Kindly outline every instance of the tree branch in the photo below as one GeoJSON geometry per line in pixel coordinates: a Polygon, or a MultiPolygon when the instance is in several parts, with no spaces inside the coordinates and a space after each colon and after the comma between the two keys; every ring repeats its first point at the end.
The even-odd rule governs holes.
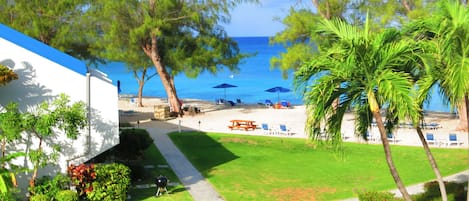
{"type": "Polygon", "coordinates": [[[412,10],[411,6],[408,0],[402,0],[402,2],[401,2],[405,9],[407,13],[411,12],[412,10]]]}

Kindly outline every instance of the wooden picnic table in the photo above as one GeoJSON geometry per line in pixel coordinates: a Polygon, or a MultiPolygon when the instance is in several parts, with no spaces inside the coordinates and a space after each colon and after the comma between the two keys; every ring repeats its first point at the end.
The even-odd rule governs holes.
{"type": "Polygon", "coordinates": [[[247,131],[251,129],[254,130],[257,128],[257,125],[254,124],[255,121],[249,120],[230,120],[231,123],[232,124],[227,127],[231,129],[231,130],[236,129],[243,129],[247,131]]]}

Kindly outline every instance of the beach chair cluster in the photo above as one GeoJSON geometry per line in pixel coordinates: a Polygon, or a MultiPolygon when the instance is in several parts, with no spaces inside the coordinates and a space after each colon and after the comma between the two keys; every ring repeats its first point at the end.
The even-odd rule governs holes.
{"type": "MultiPolygon", "coordinates": [[[[430,122],[432,123],[423,123],[419,126],[423,129],[426,129],[435,130],[442,127],[441,125],[435,122],[430,122]]],[[[398,128],[402,128],[413,129],[413,124],[409,122],[400,122],[397,126],[398,128]]],[[[371,126],[376,127],[377,127],[377,123],[374,119],[371,123],[371,126]]],[[[385,122],[384,122],[385,124],[387,123],[385,122]]]]}
{"type": "Polygon", "coordinates": [[[452,146],[454,145],[459,146],[463,144],[463,142],[458,139],[458,135],[454,133],[452,133],[448,134],[446,138],[441,138],[437,139],[433,133],[426,133],[425,138],[426,142],[430,145],[441,146],[445,146],[447,147],[452,146]]]}
{"type": "Polygon", "coordinates": [[[279,124],[278,127],[274,127],[268,126],[270,125],[266,123],[262,123],[261,126],[261,127],[263,134],[270,135],[287,135],[287,136],[295,134],[284,124],[279,124]]]}
{"type": "MultiPolygon", "coordinates": [[[[366,138],[368,142],[377,143],[381,142],[381,137],[380,135],[375,133],[371,133],[367,132],[366,134],[366,138]]],[[[401,141],[396,135],[392,133],[388,133],[387,135],[387,139],[390,143],[394,143],[395,144],[401,141]]]]}
{"type": "Polygon", "coordinates": [[[264,101],[264,105],[268,108],[281,109],[286,109],[291,108],[291,106],[290,102],[286,101],[283,100],[277,103],[273,103],[271,100],[267,99],[264,101]]]}
{"type": "Polygon", "coordinates": [[[243,103],[241,101],[241,99],[237,99],[236,102],[230,100],[226,100],[221,98],[220,99],[216,99],[215,102],[218,105],[225,105],[236,106],[234,105],[239,104],[243,103]]]}

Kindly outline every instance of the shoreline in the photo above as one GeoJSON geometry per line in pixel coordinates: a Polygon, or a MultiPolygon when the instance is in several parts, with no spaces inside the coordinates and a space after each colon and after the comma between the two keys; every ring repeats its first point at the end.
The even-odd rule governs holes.
{"type": "MultiPolygon", "coordinates": [[[[130,102],[130,98],[119,98],[119,121],[133,124],[142,123],[149,123],[156,127],[167,127],[175,131],[182,128],[185,130],[198,130],[206,132],[214,132],[238,134],[257,135],[302,138],[307,139],[308,137],[304,131],[306,119],[306,107],[303,105],[296,105],[286,109],[277,109],[269,108],[264,105],[254,104],[242,104],[233,106],[227,105],[218,105],[214,102],[195,99],[182,99],[184,105],[194,106],[200,108],[201,112],[193,115],[186,115],[165,120],[154,120],[154,107],[163,105],[168,106],[166,99],[154,97],[146,97],[142,100],[144,107],[138,107],[130,102]],[[253,131],[235,130],[230,130],[228,127],[232,119],[245,119],[254,121],[258,128],[253,131]],[[282,124],[286,125],[294,135],[269,135],[260,128],[262,123],[266,123],[273,129],[278,130],[278,126],[282,124]]],[[[453,113],[427,112],[425,118],[425,123],[436,123],[440,126],[435,129],[423,129],[424,135],[431,132],[440,143],[434,147],[441,147],[447,138],[447,134],[454,133],[458,135],[458,140],[463,144],[459,146],[450,146],[458,148],[468,147],[467,133],[453,130],[457,127],[459,120],[453,113]]],[[[365,142],[354,135],[354,117],[352,113],[347,113],[344,117],[342,124],[342,134],[346,137],[345,141],[364,143],[377,144],[381,142],[377,141],[371,141],[365,142]]],[[[406,145],[422,146],[419,138],[414,129],[404,128],[398,128],[394,133],[398,142],[394,144],[406,145]]],[[[368,132],[373,136],[379,136],[379,132],[376,127],[372,127],[368,132]]]]}

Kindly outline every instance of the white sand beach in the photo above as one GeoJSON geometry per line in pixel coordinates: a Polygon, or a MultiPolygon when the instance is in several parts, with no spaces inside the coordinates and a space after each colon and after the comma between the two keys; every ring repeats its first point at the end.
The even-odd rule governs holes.
{"type": "MultiPolygon", "coordinates": [[[[293,135],[270,135],[268,136],[283,137],[308,138],[304,131],[306,117],[305,110],[305,106],[294,106],[289,109],[275,109],[260,105],[252,105],[242,104],[234,106],[224,105],[218,105],[213,102],[204,101],[192,99],[183,99],[184,105],[200,108],[201,112],[197,114],[160,121],[161,120],[151,120],[154,116],[154,106],[163,105],[168,105],[165,99],[157,98],[144,98],[143,103],[144,107],[138,107],[130,101],[130,98],[119,98],[119,106],[120,122],[129,122],[133,124],[139,123],[152,122],[153,126],[174,130],[199,130],[209,132],[234,133],[238,134],[259,135],[268,135],[260,129],[262,123],[266,123],[274,130],[279,130],[279,124],[285,124],[293,135]],[[233,130],[228,128],[232,119],[253,120],[258,127],[255,131],[233,130]]],[[[437,143],[430,146],[438,146],[445,147],[450,133],[456,134],[461,145],[453,145],[447,147],[468,147],[467,133],[455,131],[458,121],[454,115],[448,114],[431,113],[425,117],[425,123],[437,123],[439,126],[435,129],[425,129],[423,133],[433,133],[437,143]]],[[[422,146],[415,130],[406,128],[401,128],[394,132],[397,141],[396,144],[407,145],[422,146]]],[[[378,141],[371,141],[366,142],[356,137],[353,133],[354,118],[353,114],[347,114],[342,125],[342,134],[347,137],[345,141],[352,141],[366,143],[381,143],[378,141]]],[[[369,131],[373,138],[379,135],[377,128],[373,128],[369,131]]]]}

